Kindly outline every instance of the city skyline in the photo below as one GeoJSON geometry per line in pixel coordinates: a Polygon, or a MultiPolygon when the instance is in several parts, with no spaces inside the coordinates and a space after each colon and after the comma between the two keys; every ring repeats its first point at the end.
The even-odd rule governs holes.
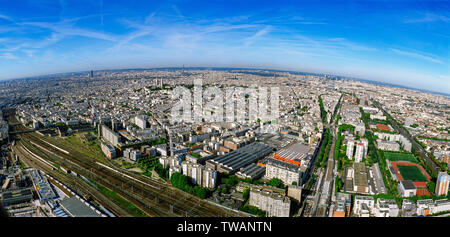
{"type": "Polygon", "coordinates": [[[182,65],[189,67],[240,67],[311,72],[353,77],[445,93],[450,91],[449,74],[450,70],[449,17],[450,5],[446,2],[430,1],[426,2],[406,1],[391,3],[385,1],[363,2],[304,2],[298,3],[286,1],[277,4],[249,2],[240,4],[211,2],[205,3],[171,1],[158,3],[135,1],[127,4],[121,2],[86,1],[82,4],[70,1],[22,1],[18,3],[5,4],[0,13],[0,80],[56,73],[123,68],[178,67],[182,65]]]}

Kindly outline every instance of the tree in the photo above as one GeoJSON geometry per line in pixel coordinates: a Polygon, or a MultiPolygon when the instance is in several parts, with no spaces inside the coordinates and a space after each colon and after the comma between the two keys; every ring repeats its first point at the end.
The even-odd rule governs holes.
{"type": "Polygon", "coordinates": [[[243,195],[242,195],[245,201],[246,200],[249,198],[250,190],[251,189],[247,188],[243,190],[243,195]]]}
{"type": "Polygon", "coordinates": [[[283,182],[280,179],[276,178],[272,178],[268,183],[268,185],[275,186],[273,187],[283,188],[284,186],[283,182]]]}
{"type": "Polygon", "coordinates": [[[432,181],[428,183],[427,186],[428,190],[430,193],[434,193],[436,185],[433,181],[432,181]]]}
{"type": "Polygon", "coordinates": [[[176,187],[180,189],[184,190],[187,185],[188,187],[188,180],[187,176],[181,174],[177,172],[176,172],[174,173],[173,173],[170,179],[171,184],[176,187]]]}
{"type": "Polygon", "coordinates": [[[208,191],[206,188],[198,187],[200,186],[195,186],[194,189],[194,195],[200,198],[205,199],[207,197],[208,191]]]}
{"type": "Polygon", "coordinates": [[[254,206],[246,205],[243,206],[239,208],[242,211],[256,215],[260,217],[264,217],[266,213],[266,212],[261,210],[254,206]]]}

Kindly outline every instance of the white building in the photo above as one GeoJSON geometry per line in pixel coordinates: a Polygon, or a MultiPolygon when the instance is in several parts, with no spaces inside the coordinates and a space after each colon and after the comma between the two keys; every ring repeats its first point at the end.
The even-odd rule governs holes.
{"type": "Polygon", "coordinates": [[[268,159],[268,161],[266,165],[266,171],[265,178],[268,179],[277,178],[283,181],[283,183],[287,185],[291,185],[294,181],[297,185],[301,185],[301,181],[302,175],[301,167],[297,165],[284,162],[279,160],[273,159],[268,159]]]}
{"type": "Polygon", "coordinates": [[[365,134],[365,124],[363,123],[361,123],[355,126],[355,132],[361,136],[364,136],[365,134]]]}
{"type": "Polygon", "coordinates": [[[365,156],[366,150],[365,152],[365,147],[363,143],[357,143],[356,147],[355,158],[355,162],[358,163],[362,161],[365,156]]]}
{"type": "Polygon", "coordinates": [[[431,209],[431,214],[433,214],[437,213],[450,211],[450,200],[446,199],[443,199],[439,200],[435,200],[434,205],[431,209]]]}
{"type": "Polygon", "coordinates": [[[380,198],[378,198],[374,211],[374,215],[377,217],[397,217],[399,213],[399,209],[397,204],[395,200],[386,199],[380,198]]]}
{"type": "Polygon", "coordinates": [[[252,206],[258,207],[260,209],[267,212],[267,217],[289,217],[290,211],[290,206],[291,202],[289,198],[278,193],[267,190],[255,188],[252,188],[250,192],[249,203],[252,206]]]}
{"type": "Polygon", "coordinates": [[[161,156],[167,156],[167,150],[166,145],[159,145],[157,146],[156,147],[156,153],[161,156]]]}
{"type": "Polygon", "coordinates": [[[133,161],[137,161],[142,155],[140,151],[139,150],[130,148],[126,148],[123,152],[123,157],[126,158],[127,158],[133,161]]]}
{"type": "Polygon", "coordinates": [[[354,141],[350,140],[349,140],[347,144],[347,149],[346,153],[347,157],[351,160],[353,159],[354,147],[354,141]]]}
{"type": "Polygon", "coordinates": [[[442,199],[433,201],[432,199],[426,199],[424,200],[418,200],[417,203],[417,209],[416,211],[417,215],[423,216],[427,216],[427,215],[450,211],[450,201],[447,199],[442,199]]]}
{"type": "Polygon", "coordinates": [[[436,189],[435,191],[437,196],[446,195],[448,194],[450,181],[450,175],[447,174],[447,172],[439,172],[436,185],[436,189]]]}
{"type": "Polygon", "coordinates": [[[370,196],[366,196],[356,195],[355,198],[355,200],[353,208],[353,214],[358,217],[368,217],[372,214],[374,210],[375,204],[374,198],[370,196]]]}
{"type": "Polygon", "coordinates": [[[135,117],[135,124],[142,129],[146,129],[147,128],[146,124],[147,120],[147,116],[143,115],[139,115],[135,117]]]}
{"type": "Polygon", "coordinates": [[[431,214],[432,214],[431,211],[433,204],[434,204],[432,199],[426,199],[424,200],[418,200],[416,204],[417,208],[417,214],[421,216],[425,216],[431,214]]]}
{"type": "Polygon", "coordinates": [[[401,197],[412,197],[416,195],[417,189],[413,183],[412,181],[408,180],[402,180],[398,185],[398,190],[401,197]]]}
{"type": "Polygon", "coordinates": [[[99,127],[101,131],[98,132],[100,132],[100,136],[102,136],[106,141],[110,142],[113,146],[117,146],[119,144],[120,140],[120,136],[105,125],[100,125],[99,127]]]}
{"type": "Polygon", "coordinates": [[[376,135],[379,139],[377,139],[377,145],[383,147],[378,149],[380,149],[384,148],[387,150],[395,151],[399,151],[401,147],[399,147],[397,142],[399,142],[402,144],[402,148],[407,151],[411,153],[412,146],[411,142],[405,137],[403,135],[399,134],[391,134],[387,133],[375,132],[374,135],[376,135]],[[381,141],[383,140],[380,139],[387,140],[388,141],[381,141]],[[394,142],[397,143],[397,145],[394,144],[394,142]]]}
{"type": "Polygon", "coordinates": [[[132,150],[130,153],[129,159],[133,161],[137,161],[140,157],[141,159],[141,152],[138,150],[132,150]]]}
{"type": "MultiPolygon", "coordinates": [[[[175,164],[174,169],[178,170],[173,172],[179,172],[188,177],[191,179],[192,183],[203,187],[210,188],[215,188],[217,183],[217,173],[218,172],[213,169],[204,166],[200,164],[183,161],[180,165],[176,165],[175,164]]],[[[171,173],[169,173],[170,175],[171,177],[171,173]]]]}
{"type": "Polygon", "coordinates": [[[391,141],[386,141],[379,139],[377,139],[377,148],[381,150],[394,151],[400,151],[400,146],[397,142],[391,141]]]}
{"type": "Polygon", "coordinates": [[[370,117],[370,119],[373,119],[386,120],[386,116],[385,116],[380,112],[376,114],[371,114],[370,117]]]}

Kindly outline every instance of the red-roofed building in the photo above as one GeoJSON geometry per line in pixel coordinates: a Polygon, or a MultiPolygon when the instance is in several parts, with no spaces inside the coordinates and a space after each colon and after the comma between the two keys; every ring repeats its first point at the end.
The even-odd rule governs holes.
{"type": "Polygon", "coordinates": [[[431,195],[427,189],[421,188],[417,188],[416,192],[416,196],[427,196],[431,197],[431,195]]]}
{"type": "Polygon", "coordinates": [[[390,131],[389,127],[383,124],[377,124],[376,127],[377,130],[390,131]]]}

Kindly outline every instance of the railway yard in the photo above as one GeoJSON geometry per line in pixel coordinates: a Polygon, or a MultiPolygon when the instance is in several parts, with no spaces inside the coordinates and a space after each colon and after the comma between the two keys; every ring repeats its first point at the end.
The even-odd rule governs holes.
{"type": "Polygon", "coordinates": [[[198,198],[175,188],[168,184],[135,174],[122,169],[117,169],[107,162],[101,163],[84,155],[72,147],[63,147],[59,144],[53,144],[50,139],[33,131],[27,132],[27,128],[15,121],[15,116],[8,116],[12,122],[11,131],[16,132],[15,141],[12,146],[12,153],[27,165],[41,170],[55,179],[65,184],[77,193],[91,197],[93,202],[97,205],[103,206],[117,216],[179,217],[223,217],[246,216],[245,213],[225,208],[198,198]]]}

